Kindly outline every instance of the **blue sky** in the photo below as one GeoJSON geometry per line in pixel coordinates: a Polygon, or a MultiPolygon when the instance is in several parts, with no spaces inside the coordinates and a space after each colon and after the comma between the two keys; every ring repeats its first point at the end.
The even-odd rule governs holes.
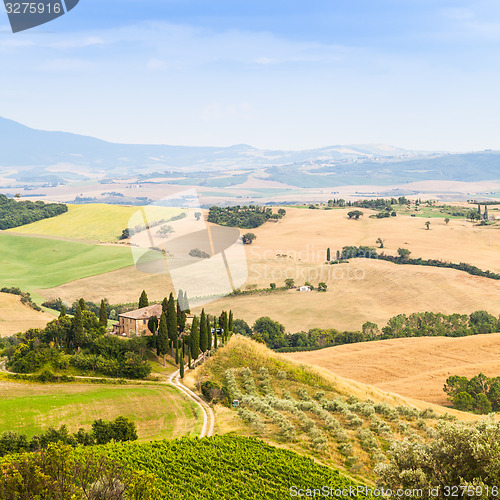
{"type": "Polygon", "coordinates": [[[11,34],[5,12],[0,10],[0,114],[37,128],[71,131],[121,142],[209,145],[251,144],[257,147],[301,149],[337,144],[384,143],[412,149],[464,151],[500,147],[500,3],[488,0],[331,0],[299,2],[292,0],[245,1],[237,0],[82,0],[74,10],[53,22],[27,32],[11,34]]]}

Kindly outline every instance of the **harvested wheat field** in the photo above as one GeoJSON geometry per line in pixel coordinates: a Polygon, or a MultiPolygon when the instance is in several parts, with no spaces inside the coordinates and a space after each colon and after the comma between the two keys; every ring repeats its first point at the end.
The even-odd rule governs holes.
{"type": "MultiPolygon", "coordinates": [[[[473,263],[484,269],[499,270],[500,231],[495,225],[481,228],[459,220],[451,220],[447,226],[442,218],[432,219],[430,231],[425,230],[423,219],[403,216],[387,219],[369,219],[370,210],[362,210],[365,215],[358,221],[347,219],[347,210],[314,210],[287,208],[287,216],[275,224],[270,222],[252,231],[258,236],[253,244],[245,247],[248,261],[248,279],[241,289],[266,288],[272,283],[282,286],[286,278],[293,278],[298,286],[309,280],[314,286],[323,280],[328,286],[328,292],[299,293],[295,291],[228,297],[205,305],[212,315],[223,309],[232,309],[237,317],[252,323],[259,317],[267,315],[283,323],[290,333],[316,327],[358,330],[366,320],[383,326],[389,318],[397,314],[427,311],[449,313],[468,313],[484,308],[496,316],[500,310],[500,281],[470,275],[462,271],[421,266],[399,265],[383,261],[352,258],[349,264],[325,265],[326,248],[330,246],[333,259],[336,251],[346,245],[374,245],[378,236],[384,240],[385,252],[394,254],[401,245],[412,250],[412,255],[473,263]],[[282,306],[285,297],[287,308],[282,306]]],[[[106,296],[112,303],[136,302],[143,288],[151,300],[160,300],[174,290],[168,275],[146,274],[133,267],[123,269],[75,281],[57,287],[38,291],[45,298],[61,297],[71,303],[81,297],[95,302],[106,296]]]]}
{"type": "Polygon", "coordinates": [[[284,354],[287,358],[324,368],[337,375],[373,386],[383,390],[431,403],[445,405],[449,404],[443,389],[446,379],[452,375],[457,375],[471,377],[482,372],[489,377],[500,376],[500,334],[487,334],[460,338],[437,337],[403,338],[338,346],[317,351],[284,354]]]}
{"type": "Polygon", "coordinates": [[[55,317],[43,312],[38,312],[30,307],[25,305],[20,302],[20,297],[15,295],[0,293],[0,337],[8,336],[18,332],[25,331],[30,328],[42,328],[55,317]]]}

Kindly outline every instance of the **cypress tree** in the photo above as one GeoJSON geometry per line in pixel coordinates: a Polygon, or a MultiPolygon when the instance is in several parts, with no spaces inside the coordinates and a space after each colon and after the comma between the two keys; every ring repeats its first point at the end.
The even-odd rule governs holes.
{"type": "Polygon", "coordinates": [[[142,308],[147,307],[149,304],[148,298],[145,290],[143,290],[140,297],[139,302],[139,309],[142,308]]]}
{"type": "Polygon", "coordinates": [[[183,379],[184,377],[184,358],[182,358],[180,364],[180,378],[183,379]]]}
{"type": "Polygon", "coordinates": [[[157,338],[156,334],[158,327],[158,319],[156,315],[153,315],[148,321],[148,325],[147,325],[149,330],[152,334],[152,338],[153,338],[152,344],[154,349],[157,349],[157,338]]]}
{"type": "Polygon", "coordinates": [[[167,319],[165,313],[162,313],[159,324],[157,340],[157,355],[164,355],[164,360],[168,349],[168,334],[167,319]]]}
{"type": "Polygon", "coordinates": [[[233,332],[233,314],[231,309],[229,313],[228,326],[228,332],[233,332]]]}
{"type": "Polygon", "coordinates": [[[162,302],[162,310],[166,315],[167,311],[168,303],[168,299],[165,297],[162,302]]]}
{"type": "Polygon", "coordinates": [[[340,259],[340,252],[341,251],[337,250],[336,255],[336,260],[339,261],[340,259]]]}
{"type": "Polygon", "coordinates": [[[106,305],[104,300],[101,300],[99,318],[99,322],[101,326],[106,327],[107,327],[108,322],[106,305]]]}
{"type": "Polygon", "coordinates": [[[67,313],[66,311],[66,307],[63,305],[62,304],[61,310],[59,316],[59,318],[65,317],[67,313]]]}
{"type": "Polygon", "coordinates": [[[184,307],[184,298],[183,291],[181,288],[178,293],[177,300],[177,304],[180,309],[182,310],[186,309],[184,307]]]}
{"type": "Polygon", "coordinates": [[[177,316],[174,297],[171,292],[167,305],[167,310],[166,314],[168,333],[168,337],[173,348],[174,344],[177,339],[178,334],[177,333],[177,316]]]}
{"type": "Polygon", "coordinates": [[[84,337],[84,333],[82,315],[82,311],[79,303],[76,308],[73,320],[73,338],[76,346],[80,347],[83,343],[84,337]]]}
{"type": "Polygon", "coordinates": [[[190,308],[188,297],[186,291],[184,291],[183,302],[183,309],[186,313],[190,314],[191,313],[190,308]]]}
{"type": "Polygon", "coordinates": [[[224,321],[223,325],[224,331],[224,342],[226,342],[229,336],[228,325],[228,317],[226,311],[224,314],[224,321]]]}
{"type": "Polygon", "coordinates": [[[188,368],[191,369],[191,352],[189,348],[188,351],[188,368]]]}
{"type": "Polygon", "coordinates": [[[199,329],[200,333],[200,348],[203,354],[207,351],[208,347],[208,335],[207,328],[206,317],[204,309],[203,308],[200,318],[200,325],[199,329]]]}
{"type": "Polygon", "coordinates": [[[328,246],[326,256],[326,261],[329,262],[331,260],[330,249],[328,246]]]}
{"type": "Polygon", "coordinates": [[[79,305],[81,312],[85,310],[86,310],[86,304],[84,299],[82,298],[80,298],[79,301],[79,305]]]}
{"type": "Polygon", "coordinates": [[[206,319],[207,327],[207,335],[208,339],[207,344],[207,350],[211,350],[212,348],[212,336],[210,320],[208,314],[207,315],[206,319]]]}
{"type": "Polygon", "coordinates": [[[192,325],[191,330],[191,339],[190,343],[191,355],[194,361],[198,358],[200,347],[200,334],[198,324],[199,326],[198,317],[194,316],[192,325]]]}
{"type": "Polygon", "coordinates": [[[186,314],[182,309],[181,305],[177,299],[177,324],[178,332],[179,336],[183,331],[184,333],[186,322],[186,314]]]}
{"type": "Polygon", "coordinates": [[[176,365],[179,364],[179,344],[177,338],[175,341],[175,361],[176,365]]]}
{"type": "Polygon", "coordinates": [[[218,318],[214,317],[214,348],[217,349],[218,345],[217,327],[217,319],[218,318]]]}

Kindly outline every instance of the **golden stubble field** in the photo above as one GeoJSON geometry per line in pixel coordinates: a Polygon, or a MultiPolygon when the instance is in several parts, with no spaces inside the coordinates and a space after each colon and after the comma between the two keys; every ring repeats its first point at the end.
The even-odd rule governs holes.
{"type": "MultiPolygon", "coordinates": [[[[252,231],[258,236],[253,244],[245,247],[248,261],[248,279],[244,287],[268,287],[271,281],[282,287],[285,278],[294,278],[297,285],[309,281],[314,285],[323,280],[328,286],[327,293],[290,291],[271,294],[228,297],[205,305],[209,313],[219,313],[221,309],[233,309],[235,316],[251,322],[261,316],[267,315],[283,323],[290,332],[316,327],[332,327],[340,329],[358,329],[366,321],[373,321],[383,326],[390,317],[400,313],[423,311],[468,313],[482,308],[496,315],[500,310],[500,281],[472,276],[460,271],[419,266],[402,266],[380,261],[353,259],[349,264],[325,265],[326,249],[330,247],[332,256],[345,245],[376,245],[377,238],[383,238],[386,253],[396,254],[398,247],[410,248],[413,257],[439,258],[457,262],[468,262],[484,269],[500,272],[500,226],[478,227],[462,220],[451,220],[447,226],[442,218],[431,218],[430,230],[426,230],[424,224],[427,219],[405,216],[386,219],[368,219],[372,211],[363,209],[364,215],[358,222],[347,218],[347,209],[329,211],[287,208],[287,216],[276,223],[268,223],[252,231]]],[[[81,296],[96,301],[106,296],[112,303],[136,301],[144,288],[151,300],[160,300],[174,288],[167,275],[145,274],[132,267],[97,276],[80,280],[56,288],[40,291],[46,297],[61,297],[71,302],[81,296]]]]}
{"type": "Polygon", "coordinates": [[[55,317],[43,312],[38,312],[20,302],[19,296],[10,294],[0,293],[0,337],[12,335],[18,332],[24,331],[30,328],[42,328],[55,317]]]}
{"type": "Polygon", "coordinates": [[[482,372],[489,377],[498,376],[500,371],[500,334],[486,334],[459,338],[437,337],[405,338],[338,346],[317,351],[283,354],[289,359],[327,369],[333,374],[373,386],[385,391],[435,404],[450,404],[443,389],[446,379],[453,374],[470,378],[482,372]]]}

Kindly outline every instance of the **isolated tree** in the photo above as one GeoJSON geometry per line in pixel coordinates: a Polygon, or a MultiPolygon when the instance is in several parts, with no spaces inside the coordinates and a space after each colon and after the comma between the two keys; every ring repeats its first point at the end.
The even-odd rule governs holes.
{"type": "Polygon", "coordinates": [[[431,229],[430,228],[430,221],[426,221],[425,224],[427,230],[431,229]]]}
{"type": "Polygon", "coordinates": [[[253,233],[247,233],[242,236],[243,245],[244,244],[252,244],[253,241],[257,238],[255,234],[253,233]]]}
{"type": "Polygon", "coordinates": [[[285,287],[288,289],[294,288],[295,287],[295,283],[293,278],[289,278],[285,280],[285,287]]]}
{"type": "Polygon", "coordinates": [[[99,316],[99,322],[101,326],[106,327],[107,327],[108,322],[107,311],[106,305],[104,300],[105,299],[101,300],[99,316]]]}
{"type": "Polygon", "coordinates": [[[143,290],[139,299],[139,309],[142,308],[146,307],[150,304],[149,303],[146,291],[144,290],[143,290]]]}
{"type": "Polygon", "coordinates": [[[80,310],[83,312],[85,309],[86,311],[86,304],[84,299],[82,298],[80,298],[79,301],[80,310]]]}
{"type": "Polygon", "coordinates": [[[202,213],[200,212],[196,212],[195,211],[194,216],[197,221],[199,221],[202,215],[202,213]]]}
{"type": "Polygon", "coordinates": [[[275,290],[276,288],[276,283],[270,283],[269,287],[270,287],[271,290],[275,290]]]}
{"type": "Polygon", "coordinates": [[[82,315],[82,310],[80,304],[77,304],[74,315],[72,328],[73,338],[76,346],[81,347],[83,343],[84,339],[84,331],[82,315]]]}
{"type": "Polygon", "coordinates": [[[447,226],[450,221],[450,217],[449,219],[448,217],[444,219],[444,221],[446,224],[447,226]]]}
{"type": "Polygon", "coordinates": [[[376,242],[379,246],[379,248],[384,248],[384,244],[383,240],[379,237],[376,241],[376,242]]]}
{"type": "Polygon", "coordinates": [[[318,291],[322,292],[326,292],[327,290],[327,284],[323,282],[320,282],[318,285],[318,291]]]}
{"type": "Polygon", "coordinates": [[[199,332],[200,336],[200,348],[202,353],[206,352],[208,348],[208,337],[207,326],[206,317],[204,309],[202,309],[200,320],[199,332]]]}
{"type": "Polygon", "coordinates": [[[355,211],[351,211],[347,214],[349,218],[349,219],[353,219],[358,220],[363,214],[363,212],[358,210],[353,210],[355,211]]]}
{"type": "Polygon", "coordinates": [[[328,263],[331,259],[331,256],[330,249],[328,246],[326,254],[326,260],[328,263]]]}
{"type": "Polygon", "coordinates": [[[194,316],[191,328],[190,350],[193,360],[196,360],[198,358],[200,347],[200,339],[199,324],[198,317],[194,316]]]}
{"type": "Polygon", "coordinates": [[[399,257],[403,260],[407,260],[409,257],[411,253],[411,251],[405,248],[398,248],[397,252],[398,252],[399,257]]]}
{"type": "Polygon", "coordinates": [[[168,331],[166,314],[163,312],[161,316],[158,329],[157,344],[157,355],[163,355],[165,361],[165,356],[168,350],[168,331]]]}

